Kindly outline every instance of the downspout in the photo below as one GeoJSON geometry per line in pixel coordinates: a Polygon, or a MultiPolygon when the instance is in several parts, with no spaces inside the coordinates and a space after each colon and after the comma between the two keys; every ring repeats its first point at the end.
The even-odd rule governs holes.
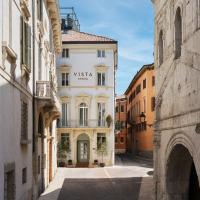
{"type": "Polygon", "coordinates": [[[32,0],[32,30],[33,38],[32,42],[33,48],[33,54],[32,52],[33,58],[32,56],[33,64],[32,70],[33,76],[33,83],[32,88],[33,92],[32,109],[32,142],[32,153],[33,151],[32,158],[32,165],[33,177],[32,181],[33,185],[33,193],[32,195],[34,200],[36,198],[35,193],[36,175],[36,157],[35,138],[35,58],[34,60],[35,56],[35,2],[36,1],[32,0]]]}

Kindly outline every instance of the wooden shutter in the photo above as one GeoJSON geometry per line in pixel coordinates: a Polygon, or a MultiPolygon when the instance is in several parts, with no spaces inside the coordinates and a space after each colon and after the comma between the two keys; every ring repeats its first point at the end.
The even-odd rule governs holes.
{"type": "Polygon", "coordinates": [[[31,26],[27,25],[28,29],[28,67],[30,71],[31,69],[31,26]]]}

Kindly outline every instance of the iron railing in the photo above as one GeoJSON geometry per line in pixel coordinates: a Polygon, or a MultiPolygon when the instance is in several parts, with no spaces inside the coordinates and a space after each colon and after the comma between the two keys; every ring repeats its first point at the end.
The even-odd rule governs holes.
{"type": "Polygon", "coordinates": [[[104,121],[94,120],[58,120],[58,122],[57,127],[60,128],[80,128],[82,127],[95,128],[95,127],[104,128],[108,127],[106,123],[104,121]]]}
{"type": "Polygon", "coordinates": [[[50,81],[37,81],[36,84],[36,96],[40,98],[51,98],[52,94],[51,96],[51,90],[50,81]]]}

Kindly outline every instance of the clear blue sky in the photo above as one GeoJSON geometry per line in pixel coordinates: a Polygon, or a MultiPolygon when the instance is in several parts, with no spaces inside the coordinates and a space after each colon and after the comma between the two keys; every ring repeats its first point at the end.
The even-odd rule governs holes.
{"type": "Polygon", "coordinates": [[[133,77],[136,73],[144,64],[148,64],[153,62],[153,34],[154,30],[153,23],[153,8],[151,0],[60,0],[60,6],[74,7],[76,13],[80,23],[81,27],[81,31],[86,32],[92,33],[109,37],[118,41],[118,53],[119,55],[118,60],[118,64],[116,93],[119,95],[124,93],[129,84],[133,77]]]}

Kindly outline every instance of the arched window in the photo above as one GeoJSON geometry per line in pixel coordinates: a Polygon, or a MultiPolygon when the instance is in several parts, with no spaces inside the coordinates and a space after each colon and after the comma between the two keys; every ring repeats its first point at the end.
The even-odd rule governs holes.
{"type": "Polygon", "coordinates": [[[88,124],[88,108],[86,104],[85,103],[81,103],[79,107],[79,111],[80,119],[79,117],[80,126],[87,126],[88,124]]]}
{"type": "Polygon", "coordinates": [[[163,31],[161,30],[159,34],[158,49],[159,63],[159,67],[163,62],[163,49],[164,45],[163,42],[164,44],[163,37],[163,31]]]}
{"type": "Polygon", "coordinates": [[[180,7],[178,8],[177,9],[175,19],[175,57],[176,59],[180,57],[181,56],[181,52],[182,38],[182,22],[181,11],[180,7]]]}

